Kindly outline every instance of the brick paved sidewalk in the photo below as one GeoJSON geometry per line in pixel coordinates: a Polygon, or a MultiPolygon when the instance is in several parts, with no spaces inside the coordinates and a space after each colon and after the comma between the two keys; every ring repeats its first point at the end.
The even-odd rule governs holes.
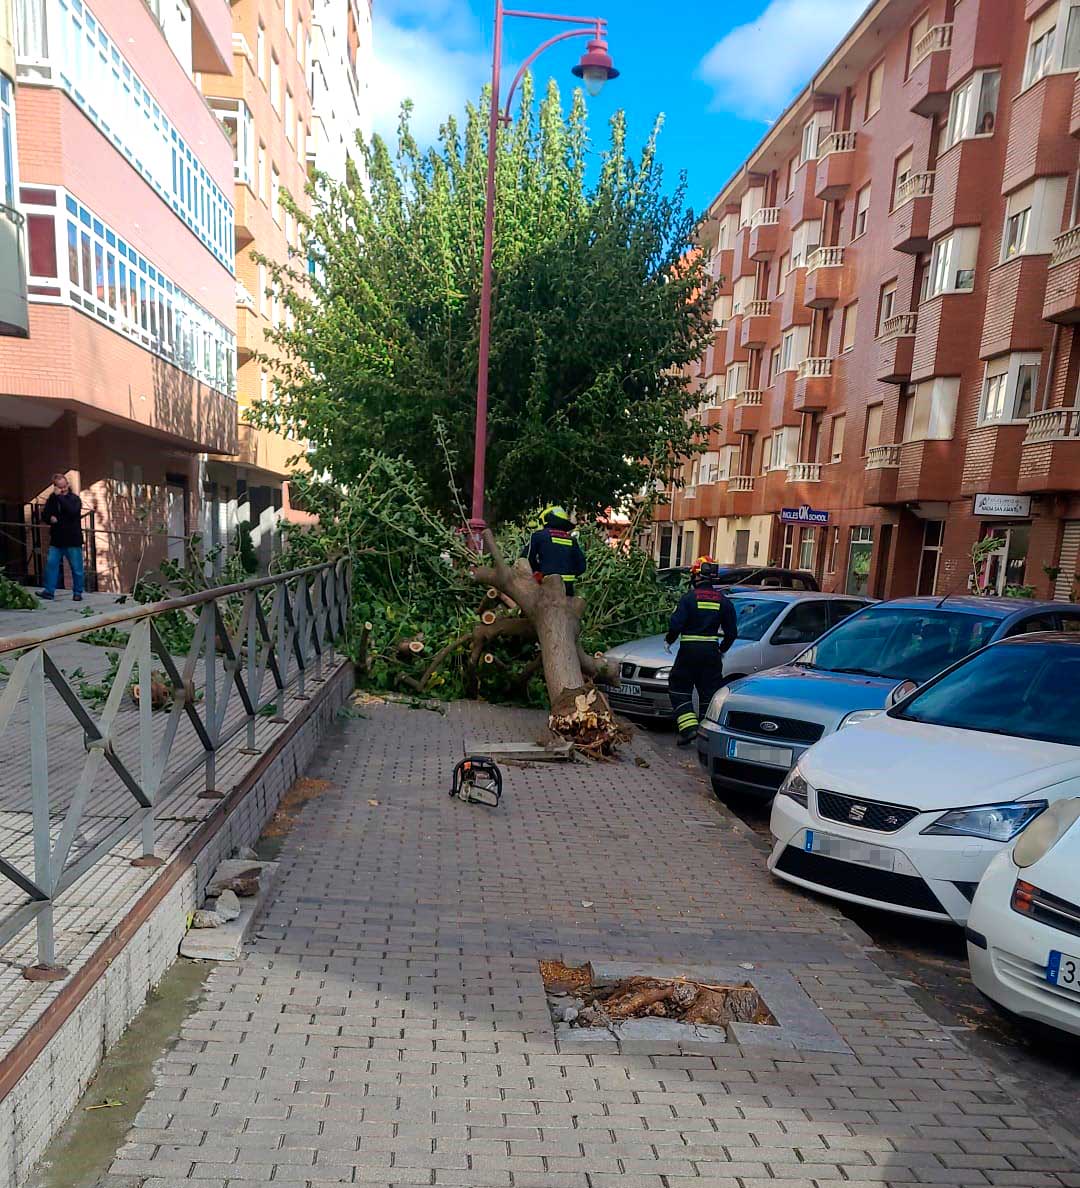
{"type": "Polygon", "coordinates": [[[986,1070],[865,957],[857,937],[833,910],[768,878],[761,850],[714,801],[689,760],[671,758],[667,740],[638,736],[633,751],[647,764],[508,767],[504,805],[493,811],[448,800],[448,776],[466,737],[528,738],[538,717],[477,706],[453,706],[447,715],[377,705],[329,739],[319,774],[335,785],[308,807],[284,849],[278,886],[256,940],[241,963],[216,968],[178,1046],[155,1067],[155,1088],[106,1178],[107,1188],[255,1188],[340,1183],[568,1188],[667,1188],[693,1182],[711,1188],[893,1184],[1079,1186],[1080,1175],[1022,1107],[1000,1090],[986,1070]],[[833,1051],[727,1046],[714,1056],[557,1053],[536,963],[549,956],[689,965],[754,963],[756,974],[793,975],[847,1044],[833,1051]]]}

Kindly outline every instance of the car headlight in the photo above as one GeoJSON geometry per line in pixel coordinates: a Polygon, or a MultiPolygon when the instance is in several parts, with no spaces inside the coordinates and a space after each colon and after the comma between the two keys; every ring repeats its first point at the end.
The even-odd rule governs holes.
{"type": "Polygon", "coordinates": [[[1033,865],[1046,855],[1080,818],[1080,799],[1073,798],[1056,802],[1024,831],[1014,847],[1012,858],[1016,866],[1023,868],[1033,865]]]}
{"type": "Polygon", "coordinates": [[[723,686],[714,696],[705,714],[705,721],[716,724],[720,722],[720,720],[724,705],[729,695],[729,689],[723,686]]]}
{"type": "Polygon", "coordinates": [[[778,795],[787,796],[803,807],[808,808],[810,793],[813,789],[800,772],[798,766],[791,769],[778,790],[778,795]]]}
{"type": "Polygon", "coordinates": [[[1009,842],[1048,806],[1046,801],[1023,801],[955,810],[946,813],[921,831],[924,835],[969,836],[1000,842],[1009,842]]]}
{"type": "Polygon", "coordinates": [[[884,711],[877,709],[865,709],[851,712],[842,719],[837,729],[841,729],[847,726],[866,721],[881,715],[884,711]]]}
{"type": "Polygon", "coordinates": [[[671,666],[670,666],[656,670],[655,675],[656,679],[665,679],[669,678],[672,670],[671,666]]]}

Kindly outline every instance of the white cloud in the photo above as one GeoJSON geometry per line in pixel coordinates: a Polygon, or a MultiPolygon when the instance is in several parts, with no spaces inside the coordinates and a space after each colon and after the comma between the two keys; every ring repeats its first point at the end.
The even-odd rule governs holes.
{"type": "Polygon", "coordinates": [[[392,140],[396,132],[401,102],[408,97],[414,104],[412,123],[413,133],[422,144],[435,139],[440,125],[451,112],[461,117],[466,102],[477,99],[490,70],[483,31],[475,26],[465,0],[383,0],[375,5],[373,80],[370,90],[374,129],[392,140]]]}
{"type": "Polygon", "coordinates": [[[713,109],[733,112],[742,117],[772,121],[807,81],[865,8],[867,0],[772,0],[755,20],[731,29],[704,57],[699,67],[699,75],[714,88],[713,109]]]}

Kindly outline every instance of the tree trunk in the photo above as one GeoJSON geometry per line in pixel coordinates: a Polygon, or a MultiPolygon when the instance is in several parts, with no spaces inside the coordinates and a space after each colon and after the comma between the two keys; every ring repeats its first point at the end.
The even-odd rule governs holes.
{"type": "Polygon", "coordinates": [[[607,671],[604,662],[584,652],[579,641],[581,619],[586,603],[579,597],[567,598],[562,578],[552,574],[538,584],[525,559],[519,559],[511,566],[506,563],[490,530],[485,533],[485,543],[494,565],[476,567],[472,575],[477,582],[496,589],[515,604],[534,629],[540,645],[544,676],[551,707],[549,722],[553,731],[563,737],[572,738],[581,749],[598,757],[612,754],[617,742],[625,738],[625,731],[616,723],[604,696],[586,680],[607,671]]]}

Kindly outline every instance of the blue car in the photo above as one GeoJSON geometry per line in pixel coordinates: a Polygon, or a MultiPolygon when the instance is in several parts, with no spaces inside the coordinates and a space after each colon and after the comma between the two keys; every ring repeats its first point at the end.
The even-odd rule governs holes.
{"type": "Polygon", "coordinates": [[[901,598],[875,604],[844,620],[788,664],[735,681],[717,694],[703,719],[697,742],[699,758],[718,796],[739,795],[768,802],[801,755],[823,736],[841,727],[851,714],[888,707],[945,668],[993,641],[1036,631],[1080,631],[1080,607],[1070,603],[967,596],[901,598]]]}

